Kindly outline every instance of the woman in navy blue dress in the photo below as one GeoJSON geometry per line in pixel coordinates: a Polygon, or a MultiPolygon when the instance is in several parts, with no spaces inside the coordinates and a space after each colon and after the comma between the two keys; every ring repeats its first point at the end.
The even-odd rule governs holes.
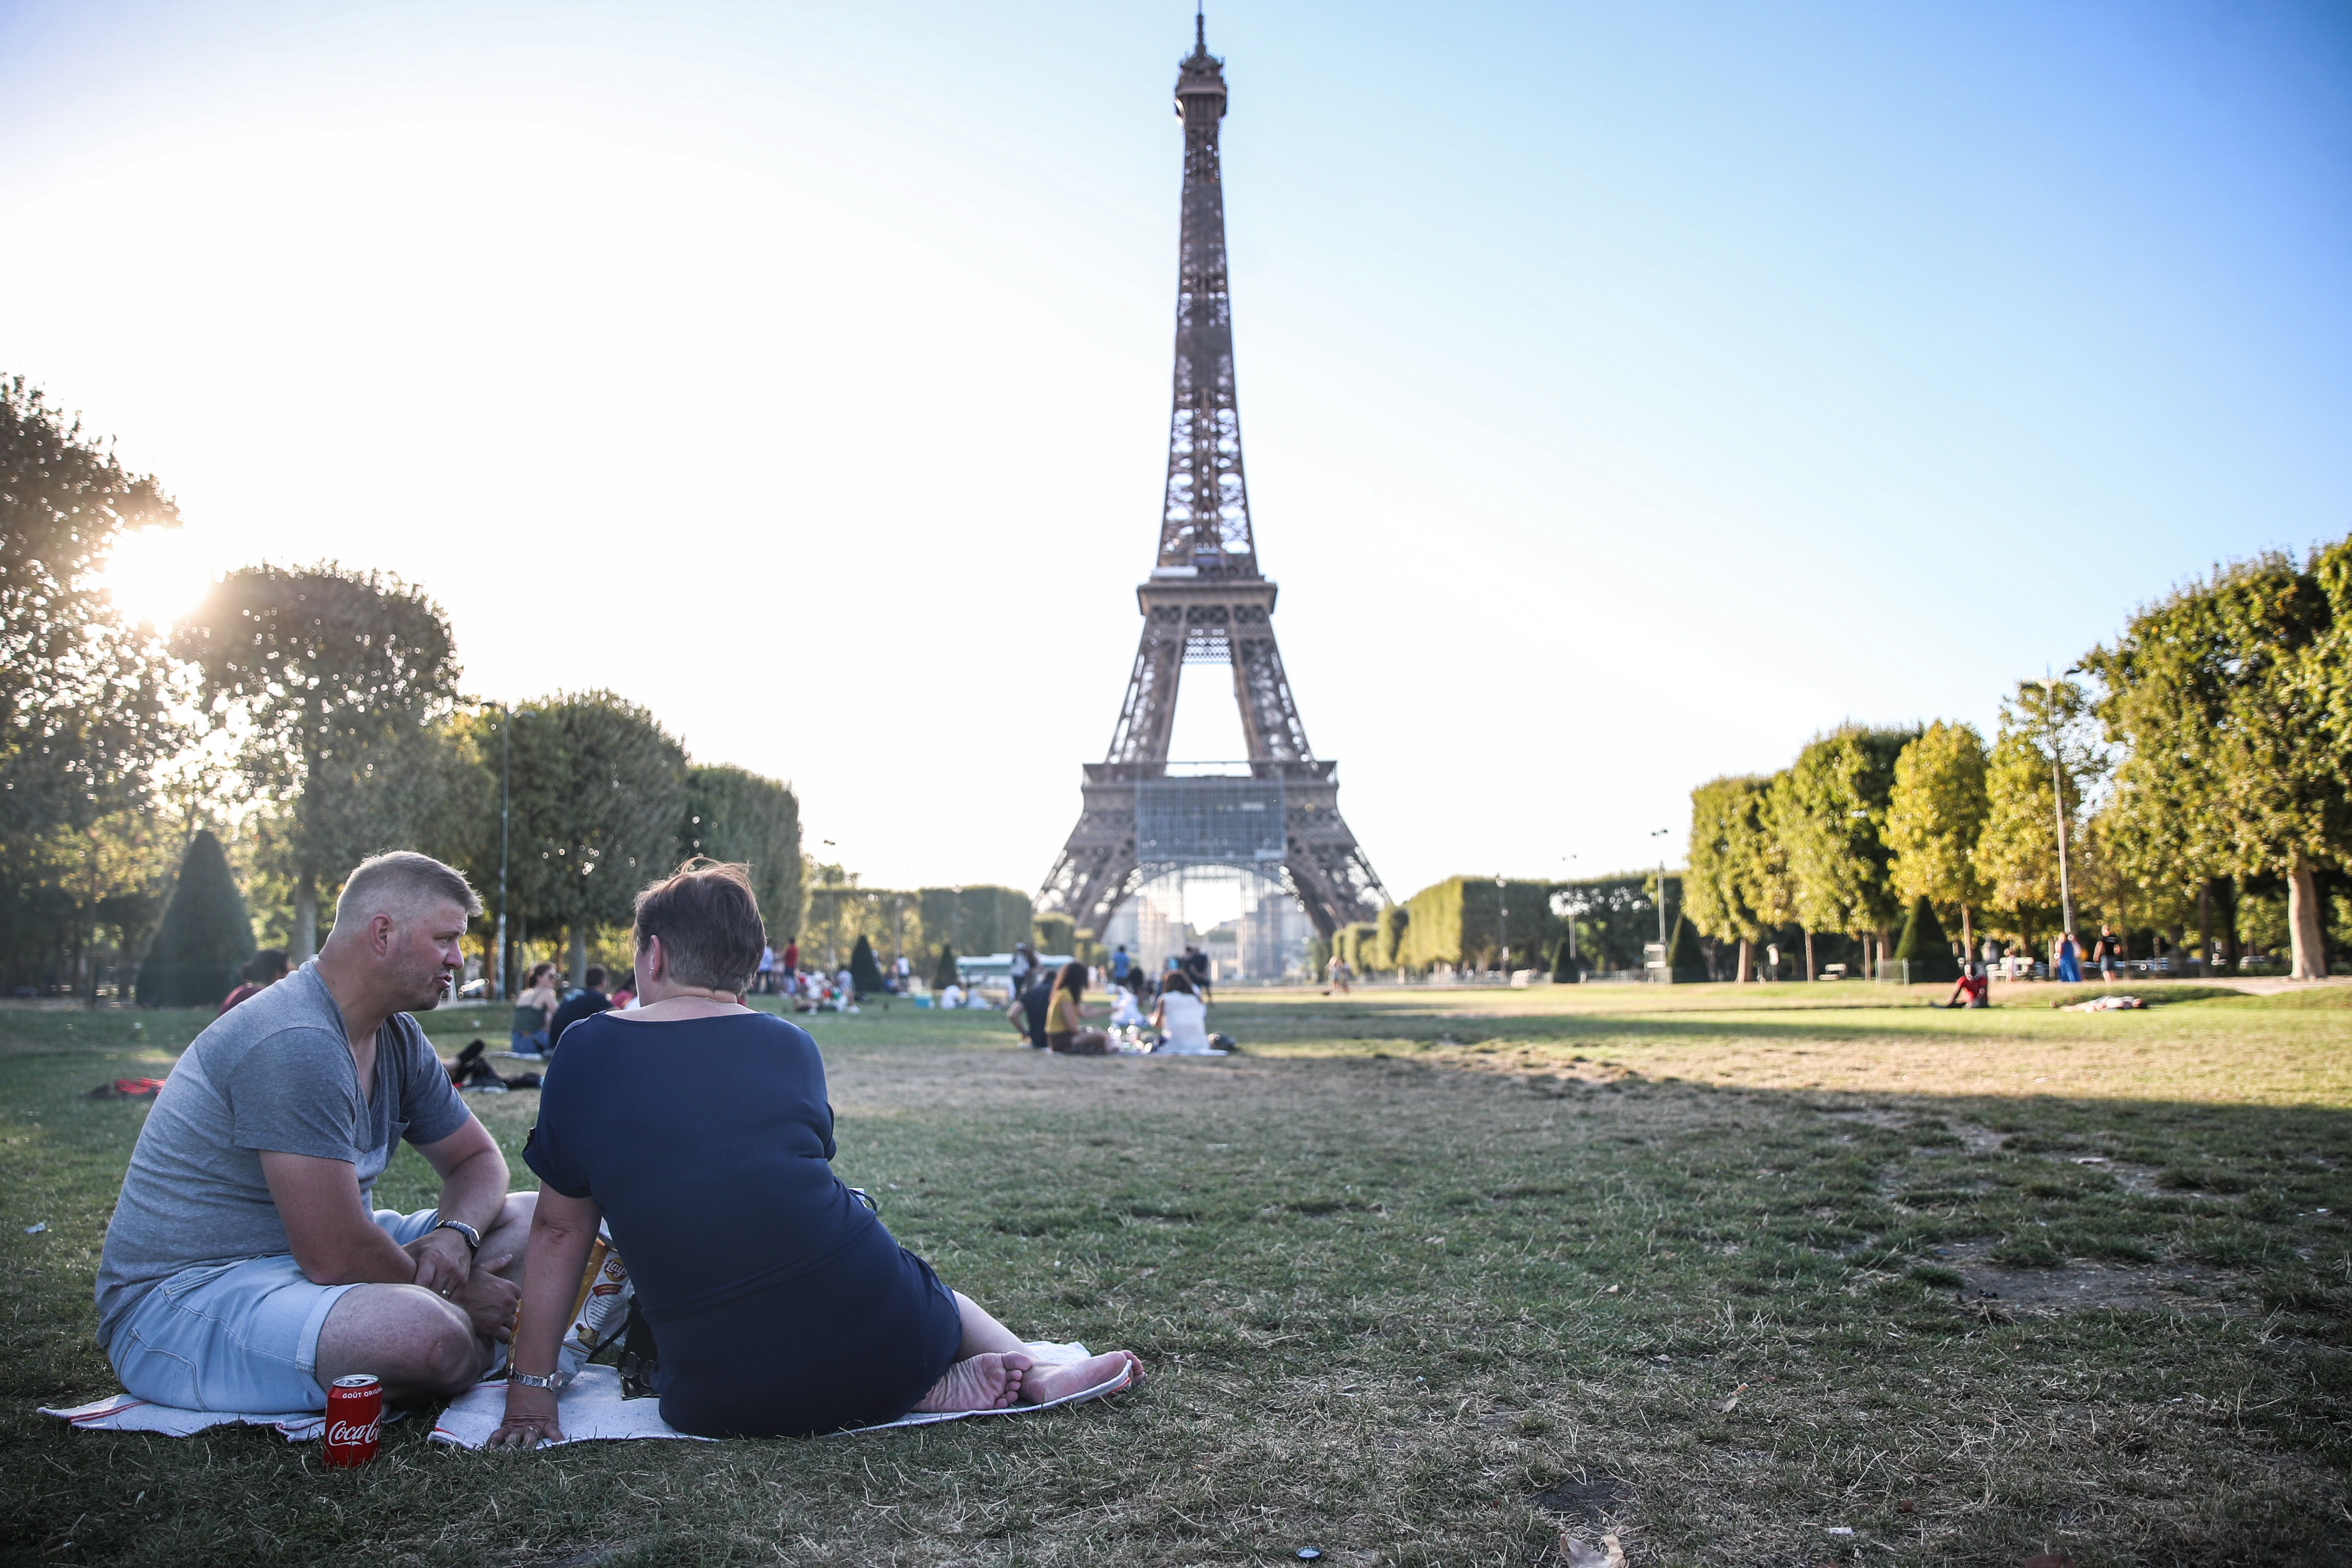
{"type": "Polygon", "coordinates": [[[562,1436],[556,1419],[557,1352],[599,1221],[608,1225],[659,1349],[653,1382],[666,1423],[702,1436],[803,1435],[890,1421],[910,1411],[965,1411],[1045,1402],[1142,1371],[1128,1352],[1059,1365],[1034,1363],[1019,1339],[904,1248],[831,1172],[835,1142],[822,1061],[813,1039],[796,1026],[739,1003],[766,939],[743,868],[701,862],[647,889],[637,898],[635,937],[640,1006],[575,1023],[548,1075],[524,1158],[543,1183],[527,1258],[505,1421],[492,1443],[525,1447],[562,1436]]]}

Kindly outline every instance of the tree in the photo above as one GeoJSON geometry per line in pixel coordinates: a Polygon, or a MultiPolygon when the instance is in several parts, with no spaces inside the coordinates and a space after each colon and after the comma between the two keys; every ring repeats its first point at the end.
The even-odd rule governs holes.
{"type": "Polygon", "coordinates": [[[1895,761],[1917,731],[1846,726],[1813,740],[1773,785],[1770,817],[1774,833],[1785,850],[1793,911],[1808,931],[1875,931],[1883,947],[1903,909],[1888,877],[1891,853],[1883,837],[1892,794],[1895,761]]]}
{"type": "Polygon", "coordinates": [[[2084,799],[2106,773],[2105,754],[2089,723],[2089,704],[2082,686],[2063,679],[2050,682],[2021,681],[2011,698],[2002,702],[1998,731],[1986,767],[1988,814],[1970,862],[1990,904],[2007,912],[2011,929],[2028,947],[2051,912],[2063,910],[2059,847],[2061,828],[2070,857],[2080,837],[2084,799]]]}
{"type": "Polygon", "coordinates": [[[671,870],[683,857],[678,830],[688,816],[684,749],[646,710],[607,691],[556,696],[516,710],[511,732],[511,834],[509,897],[536,921],[567,929],[572,983],[583,984],[590,930],[623,924],[632,917],[635,894],[648,881],[671,870]]]}
{"type": "Polygon", "coordinates": [[[195,616],[174,634],[173,649],[201,669],[205,708],[213,723],[241,731],[240,763],[247,785],[257,796],[289,807],[296,905],[289,956],[299,963],[315,952],[319,900],[351,866],[373,852],[415,843],[442,800],[415,788],[416,759],[430,754],[454,704],[458,669],[446,618],[421,591],[385,574],[351,573],[329,563],[301,570],[265,565],[232,572],[211,590],[195,616]]]}
{"type": "Polygon", "coordinates": [[[2278,875],[2287,883],[2288,932],[2295,978],[2320,978],[2326,972],[2324,921],[2316,873],[2343,864],[2352,842],[2352,539],[2297,562],[2275,552],[2221,568],[2136,615],[2114,647],[2095,649],[2084,662],[2107,688],[2097,710],[2109,735],[2127,748],[2118,773],[2119,834],[2144,871],[2154,846],[2169,841],[2182,864],[2202,874],[2278,875]]]}
{"type": "Polygon", "coordinates": [[[1939,983],[1958,979],[1958,967],[1930,899],[1923,893],[1916,896],[1895,956],[1906,964],[1905,975],[1909,983],[1939,983]]]}
{"type": "Polygon", "coordinates": [[[1383,906],[1379,916],[1380,936],[1377,956],[1377,967],[1383,972],[1394,973],[1403,968],[1410,919],[1406,907],[1391,903],[1383,906]]]}
{"type": "Polygon", "coordinates": [[[1986,777],[1986,751],[1980,736],[1967,723],[1931,723],[1896,759],[1885,837],[1893,851],[1892,881],[1897,896],[1915,900],[1925,898],[1958,911],[1964,948],[1973,949],[1972,910],[1984,902],[1985,889],[1972,859],[1990,808],[1986,777]]]}
{"type": "Polygon", "coordinates": [[[184,729],[173,716],[178,684],[155,632],[124,623],[101,583],[103,568],[125,534],[139,529],[178,526],[176,509],[151,478],[128,474],[107,448],[18,378],[0,379],[0,967],[12,984],[38,973],[47,983],[65,953],[84,970],[108,901],[151,893],[143,861],[136,883],[117,884],[110,873],[123,862],[109,847],[136,833],[149,801],[153,769],[184,743],[184,729]]]}
{"type": "Polygon", "coordinates": [[[188,841],[169,902],[139,974],[138,1001],[146,1006],[205,1006],[216,1005],[236,985],[256,948],[249,915],[217,838],[209,830],[200,830],[188,841]]]}
{"type": "Polygon", "coordinates": [[[960,974],[952,944],[941,943],[932,979],[934,988],[941,990],[958,983],[960,974]]]}
{"type": "Polygon", "coordinates": [[[688,852],[749,866],[755,897],[771,936],[779,942],[799,935],[806,912],[799,805],[791,786],[732,765],[694,765],[687,771],[688,823],[682,836],[688,852]]]}
{"type": "Polygon", "coordinates": [[[1685,883],[1685,908],[1695,925],[1714,941],[1738,942],[1736,980],[1743,984],[1751,979],[1753,947],[1775,922],[1769,867],[1774,853],[1770,839],[1769,779],[1749,775],[1717,778],[1693,790],[1689,865],[1685,883]]]}
{"type": "Polygon", "coordinates": [[[866,936],[862,933],[856,939],[849,964],[853,990],[860,996],[879,994],[885,990],[883,977],[872,947],[866,936]]]}
{"type": "Polygon", "coordinates": [[[1075,922],[1070,916],[1055,912],[1045,912],[1033,917],[1030,939],[1041,954],[1067,954],[1075,957],[1076,937],[1075,922]]]}

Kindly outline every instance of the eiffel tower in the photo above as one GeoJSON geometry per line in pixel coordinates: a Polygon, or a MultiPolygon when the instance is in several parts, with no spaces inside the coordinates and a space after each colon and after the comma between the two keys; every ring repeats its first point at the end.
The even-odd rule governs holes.
{"type": "Polygon", "coordinates": [[[1336,763],[1312,753],[1270,625],[1277,589],[1259,570],[1248,506],[1238,416],[1219,154],[1219,125],[1228,103],[1221,60],[1206,51],[1204,20],[1196,15],[1196,49],[1181,62],[1174,95],[1185,138],[1171,426],[1158,561],[1137,594],[1144,625],[1125,700],[1105,762],[1085,766],[1082,815],[1040,891],[1039,907],[1067,913],[1078,927],[1100,931],[1119,903],[1154,876],[1188,865],[1237,865],[1280,879],[1323,936],[1372,916],[1387,894],[1338,809],[1336,763]],[[1247,761],[1214,773],[1195,773],[1167,756],[1181,677],[1186,666],[1228,665],[1248,750],[1247,761]]]}

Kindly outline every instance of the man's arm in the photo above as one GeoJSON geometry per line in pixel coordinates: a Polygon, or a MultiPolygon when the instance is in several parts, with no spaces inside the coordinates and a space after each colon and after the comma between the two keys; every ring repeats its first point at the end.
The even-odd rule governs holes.
{"type": "MultiPolygon", "coordinates": [[[[466,1222],[479,1235],[488,1233],[505,1209],[509,1173],[503,1154],[480,1121],[469,1113],[455,1131],[434,1142],[417,1146],[418,1152],[443,1179],[436,1207],[441,1219],[466,1222]]],[[[437,1228],[407,1247],[417,1262],[416,1282],[436,1289],[466,1283],[473,1272],[474,1256],[467,1241],[455,1230],[437,1228]]]]}
{"type": "Polygon", "coordinates": [[[418,1261],[377,1226],[361,1196],[352,1163],[310,1155],[262,1151],[258,1159],[299,1267],[311,1282],[322,1285],[358,1283],[409,1283],[418,1279],[418,1261]]]}

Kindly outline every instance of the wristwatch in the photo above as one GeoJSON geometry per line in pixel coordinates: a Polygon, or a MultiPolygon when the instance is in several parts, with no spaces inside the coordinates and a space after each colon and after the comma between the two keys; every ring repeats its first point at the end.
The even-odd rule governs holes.
{"type": "Polygon", "coordinates": [[[544,1375],[525,1373],[509,1370],[507,1381],[510,1384],[548,1390],[561,1390],[573,1381],[573,1373],[562,1371],[544,1375]]]}
{"type": "Polygon", "coordinates": [[[481,1234],[473,1226],[462,1221],[452,1219],[441,1219],[434,1229],[447,1228],[457,1232],[468,1246],[469,1256],[478,1254],[481,1244],[481,1234]]]}

